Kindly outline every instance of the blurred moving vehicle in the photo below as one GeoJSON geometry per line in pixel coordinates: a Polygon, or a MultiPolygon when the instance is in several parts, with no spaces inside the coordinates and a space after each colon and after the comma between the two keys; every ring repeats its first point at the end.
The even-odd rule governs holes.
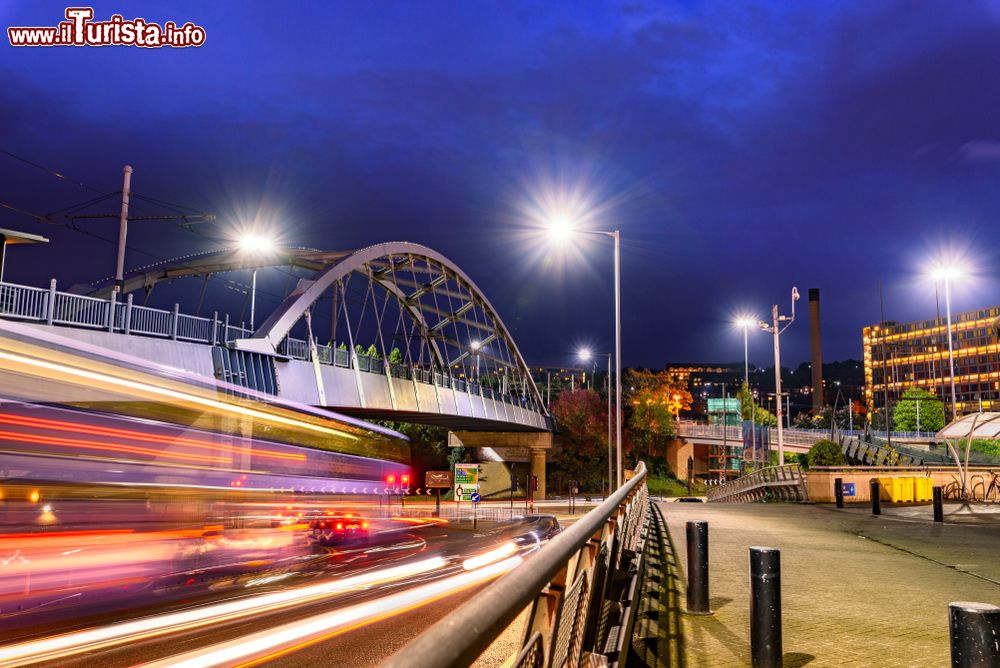
{"type": "Polygon", "coordinates": [[[352,513],[328,511],[322,515],[313,519],[310,523],[310,534],[313,541],[318,545],[327,546],[367,541],[369,537],[369,523],[360,517],[352,513]]]}

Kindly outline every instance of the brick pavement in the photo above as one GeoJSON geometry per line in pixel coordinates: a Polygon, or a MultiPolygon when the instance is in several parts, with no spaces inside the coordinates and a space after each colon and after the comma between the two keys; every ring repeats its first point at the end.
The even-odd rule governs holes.
{"type": "MultiPolygon", "coordinates": [[[[685,520],[702,519],[709,521],[711,617],[681,614],[680,660],[659,662],[664,665],[720,667],[749,665],[748,618],[749,585],[747,547],[754,545],[780,548],[782,567],[783,645],[785,666],[940,666],[949,664],[947,606],[950,601],[967,600],[1000,604],[1000,559],[996,558],[1000,537],[1000,526],[941,525],[891,517],[874,518],[861,509],[843,510],[827,507],[787,504],[662,504],[681,571],[685,567],[685,520]]],[[[683,585],[686,575],[680,574],[683,609],[683,585]]]]}

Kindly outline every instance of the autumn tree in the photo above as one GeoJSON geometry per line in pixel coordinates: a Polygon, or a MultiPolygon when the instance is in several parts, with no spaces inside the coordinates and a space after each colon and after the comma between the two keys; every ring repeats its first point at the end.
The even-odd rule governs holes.
{"type": "Polygon", "coordinates": [[[578,480],[584,487],[598,491],[607,477],[608,417],[606,402],[597,392],[584,389],[563,391],[550,407],[550,411],[557,421],[561,437],[562,445],[553,462],[560,475],[578,480]]]}
{"type": "Polygon", "coordinates": [[[690,409],[692,402],[692,397],[686,386],[673,379],[669,373],[630,369],[624,377],[624,388],[626,417],[625,421],[636,458],[647,462],[652,471],[666,469],[666,443],[676,438],[676,420],[680,411],[690,409]]]}

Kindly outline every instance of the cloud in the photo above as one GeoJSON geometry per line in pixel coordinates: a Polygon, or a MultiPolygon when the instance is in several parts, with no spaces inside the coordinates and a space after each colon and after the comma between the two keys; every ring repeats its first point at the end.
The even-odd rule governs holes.
{"type": "Polygon", "coordinates": [[[1000,161],[1000,140],[980,139],[975,139],[967,142],[961,145],[957,151],[960,160],[968,163],[991,162],[1000,161]]]}

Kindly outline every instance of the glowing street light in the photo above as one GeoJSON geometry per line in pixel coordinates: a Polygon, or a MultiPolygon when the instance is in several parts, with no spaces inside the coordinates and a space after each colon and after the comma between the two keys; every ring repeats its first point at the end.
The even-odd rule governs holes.
{"type": "Polygon", "coordinates": [[[620,418],[621,408],[621,307],[620,273],[620,230],[605,231],[582,229],[575,229],[570,218],[564,215],[550,217],[548,224],[548,231],[552,240],[558,243],[567,243],[574,234],[585,234],[611,237],[614,241],[615,340],[615,371],[616,454],[617,466],[616,477],[616,489],[622,486],[623,480],[622,457],[622,427],[620,418]]]}
{"type": "Polygon", "coordinates": [[[606,356],[608,361],[607,385],[608,405],[608,475],[609,495],[614,477],[614,473],[612,463],[612,452],[611,448],[612,438],[611,372],[612,353],[603,353],[596,355],[588,347],[583,347],[578,352],[578,359],[584,362],[594,360],[594,371],[596,374],[596,356],[606,356]]]}
{"type": "Polygon", "coordinates": [[[475,356],[476,366],[476,382],[479,383],[480,381],[480,351],[482,347],[482,342],[478,340],[474,340],[470,342],[470,349],[474,352],[475,356]]]}
{"type": "Polygon", "coordinates": [[[957,419],[957,410],[952,329],[950,306],[950,279],[959,278],[965,274],[962,268],[953,264],[940,264],[932,270],[931,275],[935,281],[943,281],[945,290],[949,363],[950,387],[953,421],[957,419]]]}
{"type": "MultiPolygon", "coordinates": [[[[250,233],[241,237],[239,241],[239,250],[246,255],[259,257],[272,253],[276,248],[276,244],[275,240],[269,237],[250,233]]],[[[255,326],[255,300],[256,288],[257,266],[252,269],[251,291],[250,328],[252,331],[255,326]]]]}

